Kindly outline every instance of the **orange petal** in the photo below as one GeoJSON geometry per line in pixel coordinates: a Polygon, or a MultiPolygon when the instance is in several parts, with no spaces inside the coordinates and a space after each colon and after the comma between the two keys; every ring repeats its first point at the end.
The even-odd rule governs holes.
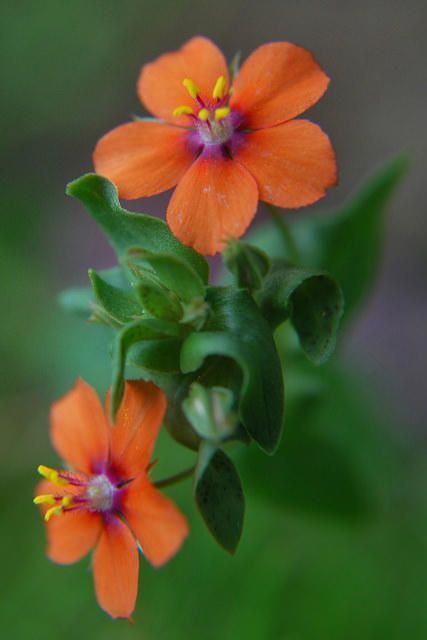
{"type": "MultiPolygon", "coordinates": [[[[151,383],[143,381],[127,381],[123,400],[117,416],[116,423],[112,430],[112,443],[111,447],[112,467],[119,472],[120,477],[127,478],[132,478],[144,471],[148,466],[156,439],[162,423],[167,404],[166,397],[160,389],[151,383]]],[[[107,398],[107,410],[110,402],[107,398]]]]}
{"type": "Polygon", "coordinates": [[[181,242],[192,247],[201,254],[212,255],[222,250],[228,237],[238,238],[244,233],[255,215],[258,201],[258,191],[255,181],[241,164],[221,155],[213,155],[209,152],[202,155],[187,172],[179,183],[170,201],[167,212],[167,221],[173,233],[181,242]]]}
{"type": "Polygon", "coordinates": [[[53,561],[60,564],[70,564],[79,560],[87,554],[95,545],[101,529],[101,516],[97,513],[91,512],[83,510],[65,512],[53,516],[46,525],[48,543],[47,552],[48,557],[53,561]]]}
{"type": "Polygon", "coordinates": [[[138,121],[125,124],[114,129],[100,139],[94,150],[93,159],[96,171],[116,184],[120,197],[127,199],[152,196],[175,186],[196,156],[188,141],[188,131],[177,127],[172,127],[162,123],[147,121],[138,121]]]}
{"type": "Polygon", "coordinates": [[[130,530],[119,518],[113,516],[104,526],[97,546],[94,555],[93,567],[96,596],[99,604],[112,618],[120,617],[129,618],[134,610],[138,587],[138,576],[139,562],[137,546],[130,530]]]}
{"type": "Polygon", "coordinates": [[[272,126],[295,117],[317,102],[327,89],[329,79],[310,53],[305,49],[286,42],[277,42],[264,45],[256,49],[243,64],[234,83],[234,92],[230,103],[232,108],[244,115],[246,126],[254,129],[272,126]]]}
{"type": "Polygon", "coordinates": [[[327,188],[336,184],[337,172],[335,154],[328,137],[317,125],[305,120],[295,120],[273,128],[256,131],[245,135],[241,144],[235,151],[235,157],[247,168],[257,181],[261,200],[284,208],[295,208],[311,204],[324,196],[327,188]]]}
{"type": "Polygon", "coordinates": [[[228,73],[226,61],[220,50],[208,39],[204,37],[194,37],[176,51],[162,55],[153,62],[143,66],[137,85],[138,94],[142,102],[149,111],[158,117],[173,123],[188,126],[190,118],[183,116],[176,118],[171,115],[177,106],[186,105],[195,108],[196,102],[189,95],[182,83],[184,79],[192,79],[200,91],[200,95],[206,100],[211,98],[215,83],[219,76],[224,76],[227,80],[226,89],[228,85],[228,73]]]}
{"type": "Polygon", "coordinates": [[[143,553],[154,566],[161,566],[177,553],[188,533],[188,525],[186,519],[173,502],[158,491],[150,482],[146,475],[138,478],[130,484],[123,497],[122,506],[123,514],[141,546],[143,553]]]}
{"type": "Polygon", "coordinates": [[[108,458],[109,434],[109,428],[100,402],[94,389],[80,378],[74,388],[53,405],[51,409],[51,438],[54,446],[61,457],[77,470],[88,474],[101,470],[108,458]]]}

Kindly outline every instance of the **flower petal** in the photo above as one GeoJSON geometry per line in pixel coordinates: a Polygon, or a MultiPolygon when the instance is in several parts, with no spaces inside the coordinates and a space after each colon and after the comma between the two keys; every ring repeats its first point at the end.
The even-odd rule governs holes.
{"type": "Polygon", "coordinates": [[[244,233],[255,215],[258,201],[258,191],[255,181],[241,164],[217,153],[205,152],[191,167],[180,181],[170,201],[167,212],[167,221],[173,233],[181,242],[192,247],[201,254],[212,255],[223,248],[228,237],[238,238],[244,233]]]}
{"type": "Polygon", "coordinates": [[[256,179],[258,186],[261,200],[284,208],[295,208],[311,204],[324,196],[327,188],[336,184],[337,172],[335,154],[328,137],[317,125],[305,120],[295,120],[273,128],[256,131],[245,135],[240,146],[234,152],[236,157],[256,179]]]}
{"type": "Polygon", "coordinates": [[[177,553],[188,533],[188,524],[186,519],[173,502],[161,493],[152,485],[147,476],[143,475],[129,485],[123,497],[122,510],[125,518],[141,546],[143,553],[154,566],[161,566],[177,553]]]}
{"type": "Polygon", "coordinates": [[[102,470],[108,458],[109,436],[109,428],[100,402],[94,389],[80,378],[76,383],[75,387],[52,406],[50,415],[51,421],[51,437],[53,445],[62,458],[78,471],[85,473],[90,473],[102,470]]]}
{"type": "Polygon", "coordinates": [[[246,59],[239,72],[234,83],[234,91],[230,105],[244,116],[245,126],[255,129],[272,126],[288,120],[300,114],[317,102],[327,89],[329,79],[310,53],[305,49],[286,42],[276,42],[264,45],[258,48],[246,59]]]}
{"type": "Polygon", "coordinates": [[[138,587],[138,579],[139,561],[136,543],[128,527],[116,516],[111,516],[109,520],[105,523],[97,546],[94,555],[93,565],[95,589],[99,605],[113,618],[121,617],[129,618],[134,610],[138,587]]]}
{"type": "Polygon", "coordinates": [[[228,88],[228,71],[225,59],[220,50],[207,38],[198,36],[193,38],[176,51],[162,55],[154,61],[144,66],[138,80],[137,89],[140,99],[147,109],[156,116],[167,121],[188,126],[189,120],[187,116],[176,117],[172,115],[175,108],[182,105],[186,105],[195,108],[196,104],[182,84],[184,79],[191,79],[199,89],[201,96],[207,99],[211,98],[215,83],[219,76],[225,76],[228,88]]]}
{"type": "Polygon", "coordinates": [[[95,545],[101,529],[101,516],[97,513],[91,512],[84,510],[77,510],[65,512],[53,516],[46,525],[48,545],[47,550],[48,557],[53,561],[60,564],[71,564],[79,560],[87,554],[95,545]]]}
{"type": "Polygon", "coordinates": [[[112,467],[119,472],[120,477],[127,478],[132,478],[144,471],[149,464],[153,448],[165,414],[167,403],[166,398],[162,391],[153,384],[142,381],[126,381],[124,398],[117,415],[116,424],[112,429],[111,460],[112,467]]]}
{"type": "Polygon", "coordinates": [[[115,128],[100,139],[94,149],[93,160],[96,171],[116,184],[120,197],[127,199],[152,196],[175,186],[179,180],[194,160],[195,154],[190,145],[188,131],[177,127],[172,127],[162,123],[149,121],[139,121],[128,123],[115,128]]]}

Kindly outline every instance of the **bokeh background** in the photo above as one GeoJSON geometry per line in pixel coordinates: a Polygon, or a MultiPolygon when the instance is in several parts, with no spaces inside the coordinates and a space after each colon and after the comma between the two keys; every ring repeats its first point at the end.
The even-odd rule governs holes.
{"type": "MultiPolygon", "coordinates": [[[[3,2],[0,11],[1,125],[0,238],[2,308],[0,342],[1,363],[0,530],[1,542],[0,637],[66,640],[80,638],[170,640],[183,638],[277,640],[425,639],[427,635],[427,457],[425,385],[427,302],[425,287],[427,244],[425,202],[427,60],[427,7],[421,0],[299,1],[206,0],[36,1],[3,2]],[[231,57],[239,48],[245,56],[258,45],[269,40],[289,40],[311,49],[332,78],[329,92],[309,114],[331,135],[340,164],[340,185],[321,207],[341,204],[376,167],[404,150],[412,159],[411,169],[389,209],[382,267],[369,303],[353,324],[340,356],[345,371],[351,370],[355,383],[342,385],[339,373],[324,369],[333,391],[314,419],[303,405],[292,413],[293,422],[324,424],[332,448],[331,469],[341,455],[364,481],[367,496],[377,496],[373,510],[345,508],[360,493],[346,471],[323,481],[322,468],[316,477],[317,447],[298,447],[296,459],[308,473],[296,473],[280,498],[280,477],[259,492],[249,462],[242,464],[243,481],[248,485],[246,526],[238,554],[232,559],[214,545],[194,509],[188,484],[171,491],[191,520],[192,534],[180,556],[160,572],[143,565],[139,601],[134,624],[109,620],[95,605],[88,560],[68,568],[55,567],[45,559],[43,527],[31,502],[37,464],[56,462],[47,437],[48,407],[81,374],[103,393],[108,386],[109,368],[103,332],[65,315],[56,304],[56,294],[66,286],[85,283],[87,269],[111,266],[114,257],[103,236],[78,203],[64,197],[64,183],[91,169],[91,152],[100,134],[142,112],[134,90],[140,65],[198,33],[210,36],[231,57]]],[[[186,456],[164,436],[160,445],[162,474],[179,469],[186,456]]],[[[167,198],[158,197],[142,204],[146,212],[163,213],[167,198]]]]}

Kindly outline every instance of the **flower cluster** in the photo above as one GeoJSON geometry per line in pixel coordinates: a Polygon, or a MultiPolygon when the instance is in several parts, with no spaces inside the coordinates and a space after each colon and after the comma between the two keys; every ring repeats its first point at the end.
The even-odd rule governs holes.
{"type": "Polygon", "coordinates": [[[67,468],[63,470],[39,465],[42,478],[33,501],[40,506],[46,524],[49,559],[61,564],[74,563],[92,550],[95,591],[100,606],[113,617],[131,618],[138,588],[139,551],[157,568],[175,555],[188,533],[187,521],[174,504],[158,490],[166,483],[150,481],[153,446],[164,420],[173,438],[198,453],[193,494],[210,532],[225,549],[233,553],[241,536],[245,501],[238,473],[222,447],[231,440],[255,441],[265,453],[273,454],[279,443],[283,419],[283,383],[281,365],[272,331],[289,317],[308,356],[320,363],[332,349],[343,300],[337,283],[324,272],[296,268],[284,261],[275,264],[259,249],[235,241],[245,233],[256,213],[259,200],[281,208],[298,208],[319,200],[336,181],[335,155],[326,133],[308,120],[294,119],[319,100],[330,81],[309,51],[285,42],[270,43],[256,49],[240,67],[229,70],[223,55],[210,40],[196,36],[179,49],[144,66],[138,80],[138,96],[154,118],[144,118],[119,126],[100,139],[93,154],[97,175],[86,176],[69,185],[68,193],[82,199],[107,234],[117,252],[119,267],[99,274],[91,270],[90,317],[116,330],[113,352],[113,382],[104,411],[94,390],[82,380],[51,408],[51,440],[67,468]],[[165,222],[123,210],[118,200],[151,196],[174,187],[165,222]],[[235,277],[235,287],[209,287],[207,256],[224,250],[224,262],[235,277]],[[134,346],[134,364],[142,369],[144,380],[126,381],[127,356],[134,346]]]}

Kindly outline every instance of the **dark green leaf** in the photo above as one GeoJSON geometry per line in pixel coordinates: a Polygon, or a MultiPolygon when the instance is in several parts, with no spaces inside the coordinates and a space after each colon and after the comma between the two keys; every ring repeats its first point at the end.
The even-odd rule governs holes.
{"type": "Polygon", "coordinates": [[[240,405],[239,409],[242,423],[255,441],[268,453],[273,453],[280,439],[283,417],[283,382],[281,368],[270,327],[247,292],[234,290],[230,288],[209,288],[207,300],[211,307],[212,315],[205,331],[191,334],[184,343],[181,354],[181,366],[184,373],[198,370],[208,356],[222,355],[234,359],[241,368],[243,376],[240,405]]]}
{"type": "Polygon", "coordinates": [[[130,363],[135,366],[152,371],[178,374],[180,371],[180,352],[182,341],[180,338],[164,338],[159,340],[151,340],[142,342],[134,347],[132,354],[130,357],[130,363]]]}
{"type": "Polygon", "coordinates": [[[125,290],[110,284],[105,280],[95,270],[89,270],[89,278],[92,284],[94,293],[98,302],[109,315],[113,318],[124,324],[134,320],[141,316],[142,312],[141,306],[136,298],[135,293],[131,290],[125,290]]]}
{"type": "Polygon", "coordinates": [[[307,356],[317,364],[324,362],[331,354],[335,346],[336,336],[344,305],[342,293],[336,281],[326,273],[310,269],[304,269],[277,262],[267,278],[263,289],[258,293],[257,300],[263,314],[274,328],[289,318],[298,334],[301,345],[307,356]]]}
{"type": "Polygon", "coordinates": [[[204,444],[200,449],[194,484],[194,497],[199,510],[209,530],[220,545],[230,553],[234,553],[240,540],[243,526],[245,503],[240,479],[234,465],[222,450],[216,449],[210,445],[204,444]]]}
{"type": "Polygon", "coordinates": [[[120,258],[123,258],[127,249],[137,246],[152,252],[172,254],[188,262],[200,277],[203,282],[207,282],[208,276],[208,265],[205,259],[190,248],[183,245],[173,236],[164,222],[154,217],[130,212],[122,208],[119,201],[116,187],[105,178],[96,174],[87,174],[69,184],[67,188],[67,194],[77,198],[85,204],[91,214],[105,232],[120,258]]]}

